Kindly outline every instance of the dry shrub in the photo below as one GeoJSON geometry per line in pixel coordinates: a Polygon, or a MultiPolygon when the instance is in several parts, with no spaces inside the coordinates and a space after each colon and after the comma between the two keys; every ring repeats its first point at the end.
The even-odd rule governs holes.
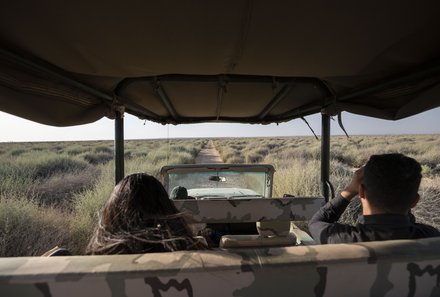
{"type": "Polygon", "coordinates": [[[43,254],[44,252],[57,245],[66,245],[69,241],[69,234],[70,216],[66,213],[61,214],[55,209],[44,207],[40,207],[30,200],[13,197],[5,198],[3,195],[0,199],[0,256],[37,256],[43,254]]]}
{"type": "Polygon", "coordinates": [[[421,154],[418,154],[414,156],[422,165],[425,165],[432,169],[437,167],[440,163],[440,152],[438,148],[440,146],[433,146],[428,149],[424,149],[426,150],[421,154]]]}
{"type": "Polygon", "coordinates": [[[160,164],[164,162],[167,163],[167,161],[170,156],[168,150],[155,150],[148,154],[148,160],[154,164],[160,164]]]}
{"type": "Polygon", "coordinates": [[[232,144],[231,143],[230,148],[235,151],[240,151],[245,147],[244,145],[232,144]]]}
{"type": "Polygon", "coordinates": [[[185,153],[185,152],[189,154],[194,158],[197,156],[199,151],[200,151],[200,147],[189,144],[184,145],[182,144],[178,145],[174,145],[169,147],[171,154],[180,153],[185,153]]]}
{"type": "Polygon", "coordinates": [[[132,153],[132,157],[134,158],[141,159],[145,159],[148,155],[150,153],[146,152],[141,152],[135,151],[137,152],[132,153]]]}
{"type": "Polygon", "coordinates": [[[235,164],[241,164],[245,163],[245,161],[244,157],[239,155],[240,156],[233,156],[228,159],[226,163],[235,164]]]}
{"type": "Polygon", "coordinates": [[[304,147],[300,147],[296,148],[288,148],[284,150],[282,150],[278,153],[276,155],[280,158],[285,160],[288,159],[298,159],[311,160],[315,160],[319,159],[320,155],[320,150],[314,147],[310,148],[304,147]]]}
{"type": "Polygon", "coordinates": [[[246,162],[249,163],[260,163],[264,158],[264,156],[259,154],[255,152],[251,152],[246,155],[246,162]]]}
{"type": "Polygon", "coordinates": [[[26,152],[26,150],[22,149],[16,149],[9,152],[9,154],[10,156],[15,157],[16,157],[26,152]]]}
{"type": "Polygon", "coordinates": [[[279,148],[283,146],[285,143],[285,139],[281,140],[278,140],[278,142],[275,138],[272,142],[272,140],[266,140],[263,144],[261,148],[269,153],[269,152],[279,148]]]}
{"type": "Polygon", "coordinates": [[[220,156],[221,156],[223,160],[225,160],[226,163],[230,163],[230,161],[229,160],[235,157],[240,156],[240,153],[235,151],[224,151],[222,155],[221,153],[220,156]]]}
{"type": "Polygon", "coordinates": [[[79,146],[75,146],[67,148],[65,151],[69,156],[75,156],[79,155],[88,151],[88,149],[78,145],[79,146]]]}
{"type": "Polygon", "coordinates": [[[133,154],[131,150],[125,150],[124,153],[124,159],[131,159],[133,156],[133,154]]]}
{"type": "Polygon", "coordinates": [[[268,155],[270,150],[266,147],[261,147],[263,148],[258,148],[253,152],[256,154],[260,155],[264,157],[264,156],[268,155]]]}
{"type": "Polygon", "coordinates": [[[96,148],[95,146],[94,152],[96,153],[111,154],[112,156],[113,152],[113,149],[112,149],[107,146],[97,146],[96,148]]]}
{"type": "Polygon", "coordinates": [[[34,164],[35,168],[34,175],[35,178],[45,178],[49,177],[53,175],[62,174],[68,172],[73,172],[86,169],[89,165],[85,162],[80,160],[73,159],[66,157],[56,157],[54,158],[48,158],[36,164],[34,164]]]}
{"type": "Polygon", "coordinates": [[[62,153],[64,151],[65,147],[64,145],[60,144],[55,144],[57,145],[52,145],[50,148],[50,150],[58,154],[62,153]]]}
{"type": "Polygon", "coordinates": [[[270,162],[271,159],[266,158],[265,163],[273,163],[276,169],[274,177],[273,193],[273,197],[281,197],[285,194],[288,194],[296,196],[319,196],[320,192],[319,172],[319,162],[316,160],[295,159],[283,160],[289,166],[277,166],[280,162],[270,162]]]}
{"type": "Polygon", "coordinates": [[[99,164],[103,164],[107,163],[112,160],[113,160],[114,157],[113,154],[105,153],[96,153],[94,154],[87,154],[83,156],[84,160],[86,161],[90,164],[96,165],[99,164]]]}
{"type": "Polygon", "coordinates": [[[412,211],[416,218],[417,222],[428,224],[440,229],[440,216],[438,216],[438,211],[440,208],[440,176],[435,176],[437,177],[423,178],[419,193],[421,197],[418,204],[412,211]]]}
{"type": "Polygon", "coordinates": [[[86,190],[90,189],[94,186],[96,179],[99,175],[99,169],[91,167],[86,170],[71,173],[67,173],[53,176],[38,183],[33,188],[34,198],[38,203],[39,205],[56,207],[65,211],[68,211],[72,209],[73,199],[75,195],[86,190]]]}
{"type": "Polygon", "coordinates": [[[239,163],[244,163],[244,157],[239,151],[227,150],[222,153],[224,154],[220,154],[225,163],[231,163],[233,164],[238,162],[236,161],[242,160],[239,163]]]}
{"type": "Polygon", "coordinates": [[[22,195],[26,195],[34,190],[34,186],[46,182],[44,181],[55,176],[77,172],[88,169],[88,164],[84,161],[56,155],[46,155],[35,151],[32,156],[32,154],[12,159],[0,160],[0,175],[2,178],[0,181],[0,190],[2,191],[17,193],[22,193],[22,195]]]}
{"type": "Polygon", "coordinates": [[[222,140],[218,140],[214,141],[214,145],[219,152],[220,155],[222,159],[225,163],[233,163],[231,164],[240,163],[244,163],[244,157],[243,157],[241,152],[244,146],[244,145],[235,143],[234,140],[229,140],[227,141],[223,139],[222,140]]]}
{"type": "MultiPolygon", "coordinates": [[[[68,244],[68,248],[75,254],[80,254],[84,253],[87,244],[97,223],[98,213],[102,206],[108,198],[114,187],[114,171],[113,164],[109,163],[101,167],[101,174],[97,179],[93,188],[84,191],[75,196],[74,203],[73,219],[70,228],[72,235],[68,244]]],[[[131,160],[126,164],[129,169],[133,169],[135,162],[131,160]]],[[[140,170],[134,169],[135,173],[140,170]]],[[[131,173],[133,171],[129,171],[127,174],[131,173]]]]}
{"type": "Polygon", "coordinates": [[[359,149],[355,147],[350,148],[348,147],[342,147],[339,149],[331,149],[331,157],[336,160],[349,166],[358,168],[365,164],[371,155],[375,154],[384,153],[379,151],[377,147],[372,147],[365,149],[359,149]]]}
{"type": "Polygon", "coordinates": [[[195,160],[196,155],[193,154],[188,152],[181,152],[177,154],[176,154],[173,159],[170,159],[170,164],[186,164],[190,164],[194,163],[194,158],[195,160]],[[171,160],[173,160],[173,162],[171,163],[171,160]]]}

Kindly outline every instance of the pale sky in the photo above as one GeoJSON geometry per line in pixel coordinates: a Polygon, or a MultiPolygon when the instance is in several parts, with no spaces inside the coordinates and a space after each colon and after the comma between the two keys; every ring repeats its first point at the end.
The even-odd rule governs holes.
{"type": "MultiPolygon", "coordinates": [[[[199,137],[203,138],[216,137],[250,137],[314,135],[302,120],[295,120],[277,125],[220,124],[214,123],[210,124],[162,125],[142,120],[127,114],[125,118],[125,139],[169,138],[190,137],[199,137]]],[[[0,142],[43,141],[90,140],[114,140],[114,121],[105,118],[91,124],[62,128],[43,125],[0,112],[0,142]]],[[[343,113],[343,123],[349,135],[382,134],[440,134],[440,107],[430,111],[405,119],[397,121],[380,120],[347,113],[343,113]]],[[[321,127],[320,115],[306,116],[306,119],[319,136],[321,127]]],[[[336,121],[332,121],[332,135],[343,134],[336,121]]]]}

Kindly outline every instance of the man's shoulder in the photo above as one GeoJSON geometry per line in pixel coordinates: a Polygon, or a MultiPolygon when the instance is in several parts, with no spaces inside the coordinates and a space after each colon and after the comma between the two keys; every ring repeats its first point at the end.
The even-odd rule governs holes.
{"type": "Polygon", "coordinates": [[[420,233],[422,233],[423,237],[433,237],[440,236],[440,231],[436,228],[430,225],[422,223],[416,223],[414,224],[419,231],[420,229],[420,233]]]}
{"type": "Polygon", "coordinates": [[[327,227],[326,234],[327,243],[350,243],[361,242],[365,240],[364,236],[365,231],[362,227],[358,225],[354,225],[339,223],[334,223],[327,227]]]}

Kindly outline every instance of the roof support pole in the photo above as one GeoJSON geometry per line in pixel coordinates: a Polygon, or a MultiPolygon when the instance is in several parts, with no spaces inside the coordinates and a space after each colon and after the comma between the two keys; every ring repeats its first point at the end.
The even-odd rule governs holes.
{"type": "Polygon", "coordinates": [[[115,150],[114,149],[115,169],[115,183],[117,183],[124,178],[124,127],[123,112],[116,110],[115,113],[116,117],[115,118],[115,140],[114,144],[115,150]]]}
{"type": "Polygon", "coordinates": [[[330,116],[322,113],[322,120],[321,143],[321,192],[324,197],[326,202],[329,201],[330,193],[330,182],[329,178],[330,166],[330,116]]]}

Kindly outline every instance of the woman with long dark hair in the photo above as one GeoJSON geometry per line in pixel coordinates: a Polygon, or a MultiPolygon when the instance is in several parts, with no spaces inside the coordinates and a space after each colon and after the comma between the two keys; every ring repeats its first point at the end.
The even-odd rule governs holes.
{"type": "Polygon", "coordinates": [[[182,216],[175,207],[161,183],[155,178],[144,173],[138,173],[127,176],[117,184],[109,198],[101,210],[97,226],[86,250],[86,254],[126,254],[156,252],[164,252],[182,250],[203,249],[207,247],[193,238],[191,232],[182,216]]]}

